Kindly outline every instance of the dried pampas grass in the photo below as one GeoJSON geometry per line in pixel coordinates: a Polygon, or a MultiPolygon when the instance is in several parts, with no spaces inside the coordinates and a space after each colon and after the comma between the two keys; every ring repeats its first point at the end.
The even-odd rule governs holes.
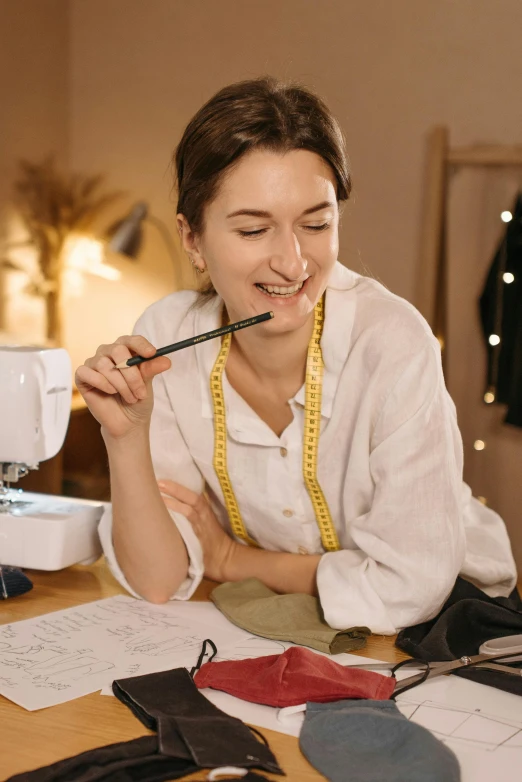
{"type": "MultiPolygon", "coordinates": [[[[14,203],[23,221],[29,235],[30,244],[37,250],[38,272],[30,279],[28,291],[35,295],[44,296],[46,303],[46,338],[55,345],[62,345],[62,296],[65,242],[71,233],[85,233],[91,230],[95,222],[105,210],[125,194],[118,192],[102,193],[101,189],[105,179],[102,175],[64,174],[58,170],[55,160],[52,156],[39,163],[34,163],[24,160],[19,161],[19,174],[14,183],[14,203]]],[[[13,268],[19,268],[14,261],[6,261],[3,265],[13,268]]]]}

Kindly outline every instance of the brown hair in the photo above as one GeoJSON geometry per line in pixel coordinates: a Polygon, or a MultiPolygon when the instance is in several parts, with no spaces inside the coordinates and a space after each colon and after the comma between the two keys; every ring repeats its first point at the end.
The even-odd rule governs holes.
{"type": "MultiPolygon", "coordinates": [[[[222,89],[200,108],[187,125],[174,156],[178,194],[177,212],[185,216],[193,233],[201,233],[204,226],[204,209],[214,198],[226,171],[246,153],[258,147],[282,153],[296,149],[308,150],[317,154],[329,164],[336,178],[338,201],[348,200],[351,189],[351,180],[346,158],[344,140],[340,127],[322,100],[306,88],[296,84],[286,84],[272,77],[263,77],[231,84],[222,89]]],[[[207,294],[214,293],[210,284],[201,292],[207,294]]]]}

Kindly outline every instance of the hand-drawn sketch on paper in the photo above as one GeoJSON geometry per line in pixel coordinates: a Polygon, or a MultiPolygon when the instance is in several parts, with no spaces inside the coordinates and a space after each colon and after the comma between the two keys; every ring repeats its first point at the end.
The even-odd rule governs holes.
{"type": "Polygon", "coordinates": [[[240,660],[274,655],[283,653],[286,649],[288,645],[281,642],[263,638],[258,636],[252,636],[239,643],[236,643],[232,649],[226,650],[221,654],[218,653],[214,658],[214,661],[235,660],[240,660]]]}
{"type": "Polygon", "coordinates": [[[180,608],[174,603],[158,606],[121,595],[0,627],[0,694],[30,710],[46,707],[102,689],[118,677],[150,673],[175,667],[192,667],[196,662],[204,640],[210,636],[219,649],[228,649],[238,635],[228,622],[214,627],[211,622],[198,622],[198,611],[192,612],[180,608]]]}
{"type": "Polygon", "coordinates": [[[501,747],[508,748],[522,748],[522,719],[518,721],[488,714],[479,709],[472,712],[465,709],[429,701],[416,702],[408,700],[396,703],[400,710],[408,719],[427,728],[442,741],[453,747],[457,745],[490,752],[494,752],[501,747]]]}

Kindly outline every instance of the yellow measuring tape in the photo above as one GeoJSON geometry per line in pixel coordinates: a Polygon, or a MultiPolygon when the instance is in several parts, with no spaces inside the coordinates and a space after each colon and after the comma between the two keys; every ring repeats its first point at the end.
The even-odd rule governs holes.
{"type": "MultiPolygon", "coordinates": [[[[314,324],[313,333],[308,347],[305,383],[305,411],[303,446],[303,477],[313,506],[320,532],[323,546],[326,551],[335,551],[340,549],[337,535],[326,500],[317,478],[317,466],[321,416],[322,383],[324,366],[320,344],[324,321],[324,302],[322,297],[314,309],[314,324]]],[[[247,533],[231,483],[227,467],[227,430],[222,378],[231,343],[231,333],[223,337],[221,348],[210,376],[210,387],[213,404],[214,418],[214,448],[213,465],[221,486],[232,530],[235,536],[252,546],[259,546],[247,533]]]]}

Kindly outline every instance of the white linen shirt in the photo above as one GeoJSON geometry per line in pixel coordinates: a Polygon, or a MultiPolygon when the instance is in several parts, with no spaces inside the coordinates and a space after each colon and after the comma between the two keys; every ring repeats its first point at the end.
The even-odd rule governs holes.
{"type": "MultiPolygon", "coordinates": [[[[425,320],[413,306],[371,278],[364,277],[336,263],[326,291],[324,328],[321,343],[325,363],[317,476],[327,500],[342,550],[324,554],[318,525],[302,474],[304,385],[289,402],[294,418],[279,438],[222,376],[227,422],[228,470],[247,532],[266,550],[322,555],[317,572],[318,592],[326,620],[335,629],[367,625],[374,633],[393,634],[399,629],[434,617],[449,594],[459,573],[492,595],[508,595],[516,581],[516,570],[503,520],[473,497],[462,479],[463,453],[455,407],[445,387],[438,343],[425,320]]],[[[156,477],[173,480],[199,493],[206,489],[219,522],[231,534],[221,489],[213,465],[213,413],[209,377],[220,347],[217,339],[171,354],[172,368],[154,379],[155,400],[151,423],[150,444],[156,477]]],[[[151,305],[137,322],[134,333],[143,335],[158,347],[220,327],[223,301],[217,297],[201,306],[193,306],[198,294],[180,290],[151,305]]],[[[204,575],[202,548],[188,520],[178,512],[169,511],[185,542],[190,560],[188,576],[172,599],[189,599],[204,575]]],[[[100,523],[100,537],[110,568],[122,585],[136,597],[118,565],[112,544],[110,508],[100,523]]]]}

